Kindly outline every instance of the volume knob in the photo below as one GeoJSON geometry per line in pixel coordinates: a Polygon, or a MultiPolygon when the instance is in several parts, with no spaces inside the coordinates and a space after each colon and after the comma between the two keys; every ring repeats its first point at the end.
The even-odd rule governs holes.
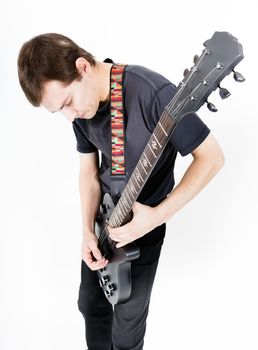
{"type": "Polygon", "coordinates": [[[108,275],[106,275],[102,277],[101,280],[103,284],[104,285],[105,285],[109,282],[109,278],[108,275]]]}
{"type": "Polygon", "coordinates": [[[114,291],[115,289],[114,284],[110,284],[107,286],[110,292],[114,291]]]}

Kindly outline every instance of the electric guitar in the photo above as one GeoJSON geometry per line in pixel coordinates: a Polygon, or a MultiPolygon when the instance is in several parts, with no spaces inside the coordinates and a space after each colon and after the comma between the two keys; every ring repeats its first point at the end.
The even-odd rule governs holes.
{"type": "Polygon", "coordinates": [[[145,184],[167,143],[172,133],[179,122],[187,113],[197,111],[205,102],[210,111],[216,112],[217,108],[212,103],[207,101],[208,96],[219,87],[219,93],[222,99],[226,98],[231,94],[228,90],[220,86],[220,82],[233,71],[234,79],[238,82],[242,82],[245,80],[243,76],[234,70],[235,66],[244,58],[243,53],[242,46],[235,37],[226,32],[215,32],[211,39],[204,42],[204,48],[200,56],[194,55],[194,64],[189,71],[187,68],[184,72],[184,77],[177,87],[176,92],[174,96],[165,108],[145,148],[116,205],[108,193],[104,195],[103,200],[96,218],[95,231],[98,239],[99,247],[102,253],[110,262],[102,269],[97,270],[100,285],[104,292],[106,297],[112,305],[124,302],[130,297],[131,291],[131,261],[138,258],[140,254],[139,248],[134,244],[129,244],[121,248],[116,248],[116,243],[108,236],[107,223],[112,227],[118,227],[124,224],[130,220],[132,213],[132,207],[145,184]]]}

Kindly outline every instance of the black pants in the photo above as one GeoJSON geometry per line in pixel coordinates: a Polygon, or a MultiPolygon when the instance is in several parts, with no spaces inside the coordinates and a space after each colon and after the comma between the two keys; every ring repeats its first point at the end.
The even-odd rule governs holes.
{"type": "Polygon", "coordinates": [[[118,304],[113,307],[107,300],[99,284],[96,271],[91,271],[82,259],[81,272],[81,279],[78,302],[78,307],[84,318],[86,331],[86,340],[89,350],[139,350],[143,349],[144,338],[146,327],[146,321],[149,307],[151,292],[159,259],[161,249],[165,234],[166,224],[162,224],[141,238],[135,241],[139,247],[141,252],[140,257],[131,263],[132,283],[132,291],[129,300],[124,303],[118,304]]]}

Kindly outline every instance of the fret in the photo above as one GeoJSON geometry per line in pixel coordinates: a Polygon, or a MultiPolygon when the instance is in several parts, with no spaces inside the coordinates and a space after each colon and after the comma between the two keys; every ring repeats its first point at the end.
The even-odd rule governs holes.
{"type": "Polygon", "coordinates": [[[120,226],[123,221],[123,215],[120,214],[122,214],[119,208],[119,206],[117,206],[112,213],[111,218],[112,224],[114,221],[115,226],[118,227],[120,226]]]}
{"type": "Polygon", "coordinates": [[[123,191],[122,195],[119,200],[117,205],[120,205],[122,211],[124,216],[126,216],[127,211],[128,209],[127,210],[126,205],[127,203],[125,197],[124,199],[125,195],[123,191]]]}
{"type": "Polygon", "coordinates": [[[148,145],[155,158],[157,158],[157,157],[151,147],[149,143],[148,144],[148,145]]]}
{"type": "Polygon", "coordinates": [[[113,219],[113,212],[109,220],[108,224],[112,226],[113,227],[117,227],[113,219]]]}
{"type": "Polygon", "coordinates": [[[142,164],[141,160],[140,159],[140,163],[143,169],[146,174],[147,176],[148,174],[145,169],[143,165],[142,164]]]}
{"type": "MultiPolygon", "coordinates": [[[[130,204],[132,205],[133,203],[131,200],[129,195],[127,191],[127,185],[125,189],[125,194],[126,194],[128,199],[129,199],[130,204]]],[[[130,209],[130,206],[127,207],[130,209]]],[[[126,204],[128,204],[127,201],[126,204]]],[[[129,193],[130,193],[130,192],[129,191],[129,193]]]]}
{"type": "Polygon", "coordinates": [[[124,207],[123,209],[124,203],[123,202],[122,195],[119,201],[120,208],[124,216],[126,215],[126,209],[124,213],[124,207]],[[120,201],[121,199],[121,203],[120,205],[120,201]]]}
{"type": "Polygon", "coordinates": [[[132,193],[135,192],[133,193],[137,193],[137,192],[133,183],[132,178],[130,181],[129,187],[132,193]]]}
{"type": "Polygon", "coordinates": [[[144,181],[141,175],[140,171],[136,165],[135,171],[134,169],[135,174],[137,171],[137,174],[135,175],[138,180],[140,178],[142,181],[143,183],[144,181]]]}
{"type": "Polygon", "coordinates": [[[126,211],[130,210],[131,207],[130,206],[128,203],[128,199],[126,199],[125,203],[126,211]]]}
{"type": "Polygon", "coordinates": [[[126,213],[129,207],[130,209],[130,206],[128,204],[128,200],[126,198],[126,193],[124,193],[124,201],[125,211],[126,213]]]}
{"type": "Polygon", "coordinates": [[[112,213],[112,220],[114,221],[115,225],[117,225],[116,218],[116,213],[115,209],[112,213]]]}
{"type": "Polygon", "coordinates": [[[148,161],[142,157],[143,158],[142,161],[144,167],[148,170],[147,164],[148,166],[148,161]]]}
{"type": "Polygon", "coordinates": [[[162,147],[157,138],[155,134],[155,133],[154,131],[153,136],[160,147],[161,149],[162,147]]]}
{"type": "Polygon", "coordinates": [[[118,206],[117,210],[116,210],[118,218],[119,218],[119,221],[122,221],[123,216],[121,210],[119,206],[118,206]]]}
{"type": "Polygon", "coordinates": [[[168,136],[168,135],[164,129],[161,123],[159,122],[158,121],[158,126],[159,124],[161,128],[165,135],[168,136]]]}
{"type": "Polygon", "coordinates": [[[117,216],[117,212],[115,211],[114,215],[114,219],[116,226],[119,226],[119,220],[117,216]]]}
{"type": "Polygon", "coordinates": [[[141,187],[138,182],[135,174],[134,175],[134,171],[133,174],[131,175],[133,175],[136,182],[140,190],[141,187]]]}
{"type": "Polygon", "coordinates": [[[121,224],[123,222],[119,219],[121,218],[118,218],[117,222],[117,226],[118,228],[121,224]]]}
{"type": "Polygon", "coordinates": [[[126,192],[128,193],[129,191],[129,195],[130,194],[132,199],[131,202],[131,206],[134,204],[136,196],[137,196],[138,192],[136,190],[135,194],[132,192],[130,187],[128,187],[129,189],[130,190],[126,192]]]}
{"type": "Polygon", "coordinates": [[[146,158],[148,163],[149,163],[150,167],[152,167],[152,165],[149,160],[144,151],[143,154],[145,156],[145,160],[146,158]]]}
{"type": "Polygon", "coordinates": [[[115,217],[115,213],[113,214],[112,212],[111,222],[113,227],[117,227],[117,225],[115,217]]]}
{"type": "Polygon", "coordinates": [[[154,149],[158,151],[157,144],[156,140],[154,140],[153,138],[150,140],[152,149],[154,149]]]}

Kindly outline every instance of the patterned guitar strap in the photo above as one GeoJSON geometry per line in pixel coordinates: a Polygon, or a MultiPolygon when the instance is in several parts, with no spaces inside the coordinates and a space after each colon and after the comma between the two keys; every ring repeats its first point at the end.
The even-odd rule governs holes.
{"type": "Polygon", "coordinates": [[[110,88],[110,95],[111,99],[110,103],[111,125],[111,142],[112,164],[110,174],[110,186],[111,196],[115,204],[119,199],[124,188],[126,184],[125,154],[124,151],[124,136],[125,132],[124,123],[123,95],[123,76],[126,65],[124,64],[113,64],[111,69],[110,88]]]}

